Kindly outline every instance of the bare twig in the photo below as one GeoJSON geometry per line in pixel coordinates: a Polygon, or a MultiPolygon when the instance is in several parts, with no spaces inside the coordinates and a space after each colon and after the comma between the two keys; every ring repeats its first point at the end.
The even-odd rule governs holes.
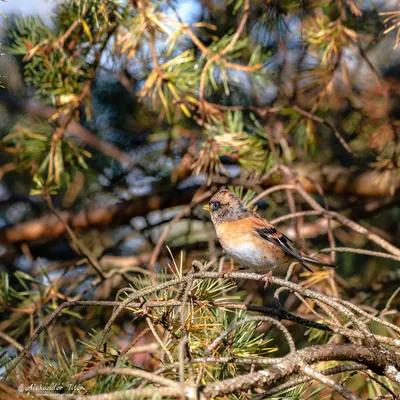
{"type": "Polygon", "coordinates": [[[340,384],[337,383],[330,378],[323,374],[317,371],[304,363],[301,363],[301,368],[303,373],[330,387],[336,391],[336,392],[341,394],[345,399],[352,400],[359,400],[359,397],[354,395],[350,391],[340,384]]]}
{"type": "MultiPolygon", "coordinates": [[[[335,251],[338,252],[347,252],[356,254],[369,255],[367,256],[377,257],[395,260],[396,261],[400,261],[400,257],[391,254],[380,252],[370,250],[354,248],[344,247],[335,247],[335,251]]],[[[328,253],[333,249],[329,248],[326,248],[318,250],[318,253],[328,253]]]]}
{"type": "MultiPolygon", "coordinates": [[[[254,397],[253,400],[262,400],[270,396],[292,388],[301,384],[309,382],[313,380],[310,376],[302,376],[290,380],[273,388],[268,390],[260,395],[254,397]]],[[[365,365],[357,363],[354,364],[342,365],[330,368],[319,372],[325,375],[333,375],[345,372],[361,371],[367,369],[365,365]]]]}
{"type": "Polygon", "coordinates": [[[78,239],[73,231],[56,210],[53,206],[51,197],[48,193],[44,196],[50,209],[57,218],[64,226],[65,230],[72,241],[81,255],[86,257],[92,267],[93,267],[103,281],[105,277],[103,273],[102,268],[98,261],[91,251],[78,239]]]}
{"type": "Polygon", "coordinates": [[[157,341],[160,345],[164,351],[167,355],[168,358],[171,363],[174,362],[172,355],[164,343],[159,336],[153,323],[149,317],[146,317],[146,321],[150,329],[157,341]]]}
{"type": "Polygon", "coordinates": [[[98,376],[105,375],[110,375],[114,374],[117,375],[132,376],[144,379],[168,387],[176,387],[176,382],[172,380],[161,377],[155,374],[141,369],[127,368],[96,368],[98,369],[93,369],[78,377],[75,383],[80,383],[98,376]]]}
{"type": "Polygon", "coordinates": [[[293,104],[292,107],[293,109],[306,117],[314,121],[322,124],[331,129],[343,147],[350,155],[354,155],[353,151],[351,149],[341,134],[335,126],[330,122],[323,118],[317,116],[303,109],[296,104],[293,104]]]}
{"type": "Polygon", "coordinates": [[[168,226],[163,232],[158,241],[154,249],[151,257],[149,263],[149,268],[153,272],[156,261],[161,250],[163,244],[169,233],[174,225],[186,215],[192,208],[206,199],[212,195],[212,191],[208,191],[194,198],[189,205],[184,208],[179,214],[175,216],[168,226]]]}

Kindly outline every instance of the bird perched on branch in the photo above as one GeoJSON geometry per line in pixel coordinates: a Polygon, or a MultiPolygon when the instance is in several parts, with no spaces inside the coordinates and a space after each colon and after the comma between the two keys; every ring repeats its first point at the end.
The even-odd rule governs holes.
{"type": "Polygon", "coordinates": [[[221,190],[212,197],[210,202],[202,208],[210,213],[220,243],[225,252],[241,265],[254,271],[265,274],[266,287],[271,283],[273,269],[280,266],[288,266],[293,262],[299,262],[303,267],[312,272],[307,263],[322,266],[336,267],[335,266],[302,254],[294,247],[294,243],[287,237],[279,231],[268,221],[255,212],[246,207],[237,196],[228,190],[221,190]]]}

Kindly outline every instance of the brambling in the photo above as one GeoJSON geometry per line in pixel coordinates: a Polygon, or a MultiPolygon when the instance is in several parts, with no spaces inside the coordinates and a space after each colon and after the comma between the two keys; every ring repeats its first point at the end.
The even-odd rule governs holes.
{"type": "Polygon", "coordinates": [[[260,273],[270,272],[265,274],[266,286],[271,283],[273,269],[282,266],[288,267],[293,262],[299,262],[303,267],[312,272],[307,263],[323,266],[335,267],[335,265],[324,262],[302,254],[294,247],[294,243],[286,236],[277,230],[272,224],[255,212],[246,207],[237,196],[228,190],[221,190],[212,197],[210,202],[202,208],[210,213],[220,244],[226,253],[243,266],[260,273]]]}

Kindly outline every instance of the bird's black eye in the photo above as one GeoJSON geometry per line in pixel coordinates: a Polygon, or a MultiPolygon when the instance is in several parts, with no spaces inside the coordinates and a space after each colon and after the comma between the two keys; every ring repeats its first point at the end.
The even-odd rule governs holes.
{"type": "Polygon", "coordinates": [[[216,201],[212,201],[210,204],[211,210],[214,211],[215,211],[220,208],[220,202],[216,201]]]}

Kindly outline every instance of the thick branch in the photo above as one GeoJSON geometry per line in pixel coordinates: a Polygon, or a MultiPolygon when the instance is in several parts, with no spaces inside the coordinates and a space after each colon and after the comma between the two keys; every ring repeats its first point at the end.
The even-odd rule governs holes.
{"type": "MultiPolygon", "coordinates": [[[[192,200],[197,188],[191,188],[183,190],[172,190],[165,194],[145,196],[107,207],[98,207],[92,208],[75,213],[67,211],[59,213],[65,222],[73,229],[85,229],[89,227],[103,226],[120,223],[125,223],[136,216],[148,214],[151,211],[187,204],[192,200]]],[[[46,238],[54,238],[58,237],[66,232],[65,225],[54,214],[49,214],[37,219],[6,228],[0,229],[0,244],[13,243],[25,241],[31,241],[46,238]]]]}
{"type": "Polygon", "coordinates": [[[249,389],[260,386],[266,388],[270,387],[278,382],[294,373],[301,372],[301,359],[308,364],[312,364],[323,361],[354,361],[365,365],[378,374],[384,375],[388,365],[383,364],[381,358],[377,356],[375,352],[365,347],[351,344],[327,344],[325,345],[315,346],[300,350],[295,353],[284,358],[282,362],[267,369],[218,382],[207,385],[200,391],[204,399],[208,399],[225,394],[249,389]]]}

